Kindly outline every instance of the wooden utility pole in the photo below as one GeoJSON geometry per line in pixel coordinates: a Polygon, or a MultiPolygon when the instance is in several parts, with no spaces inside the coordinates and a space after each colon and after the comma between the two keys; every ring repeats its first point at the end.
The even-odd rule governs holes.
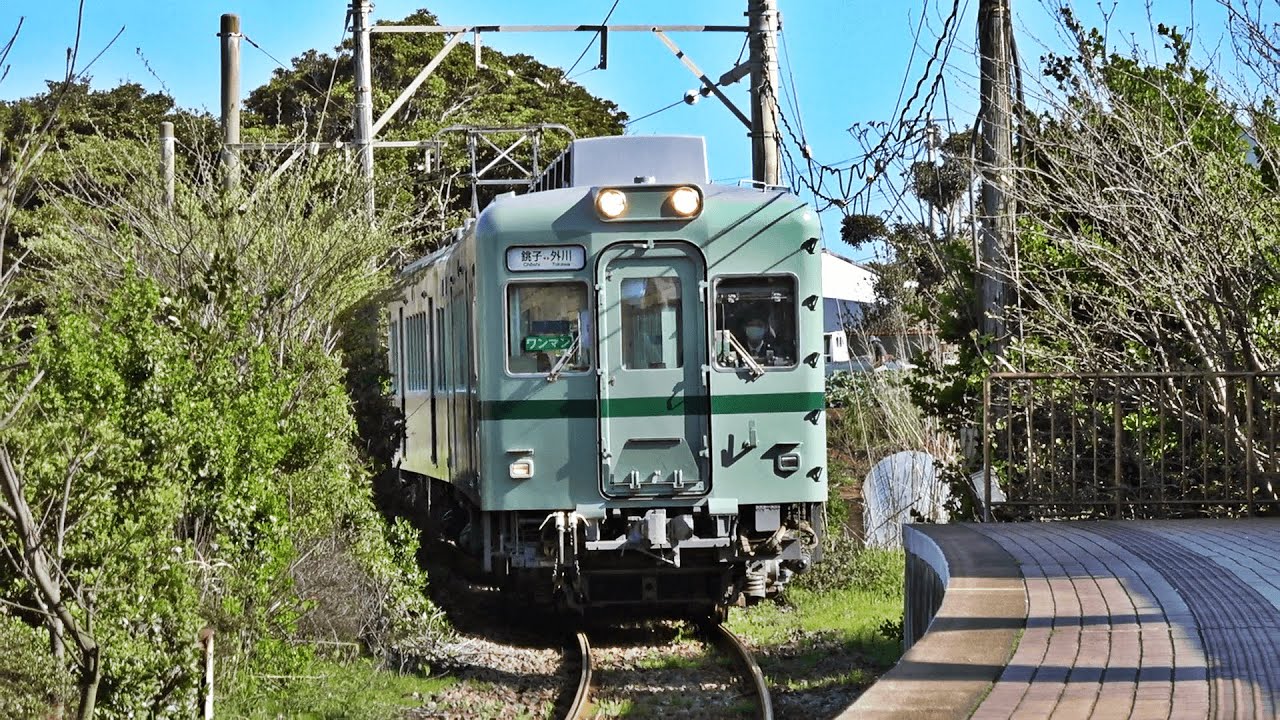
{"type": "Polygon", "coordinates": [[[1009,35],[1009,0],[980,0],[978,10],[978,30],[980,58],[980,107],[981,141],[979,165],[983,180],[981,194],[981,224],[976,273],[977,291],[982,333],[993,338],[993,352],[1002,356],[1007,338],[1004,317],[1006,302],[1005,291],[1008,274],[1008,250],[1012,244],[1013,220],[1011,193],[1013,157],[1011,79],[1011,39],[1009,35]]]}
{"type": "Polygon", "coordinates": [[[233,187],[238,182],[239,168],[238,147],[240,143],[240,47],[241,31],[240,18],[234,14],[223,14],[220,21],[221,55],[221,119],[223,135],[223,148],[221,157],[227,188],[233,187]]]}
{"type": "Polygon", "coordinates": [[[777,32],[780,18],[777,8],[777,0],[749,0],[748,5],[751,82],[751,127],[753,180],[768,185],[780,185],[778,148],[779,142],[777,123],[777,93],[779,85],[777,32]]]}

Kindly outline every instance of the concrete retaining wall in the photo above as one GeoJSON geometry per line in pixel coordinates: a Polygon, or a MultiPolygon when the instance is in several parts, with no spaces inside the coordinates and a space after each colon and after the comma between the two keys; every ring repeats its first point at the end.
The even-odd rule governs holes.
{"type": "Polygon", "coordinates": [[[1005,668],[1027,619],[1026,589],[1018,565],[996,542],[963,525],[917,525],[904,527],[904,544],[907,554],[907,583],[904,613],[904,645],[907,649],[900,661],[839,717],[844,718],[925,718],[941,720],[968,718],[1005,668]]]}

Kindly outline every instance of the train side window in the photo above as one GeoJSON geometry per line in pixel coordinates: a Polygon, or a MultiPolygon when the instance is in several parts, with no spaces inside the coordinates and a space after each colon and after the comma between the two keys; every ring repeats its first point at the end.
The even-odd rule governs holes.
{"type": "Polygon", "coordinates": [[[425,315],[421,313],[416,313],[405,319],[405,382],[407,391],[421,391],[426,389],[427,361],[426,353],[428,349],[425,322],[425,315]]]}
{"type": "Polygon", "coordinates": [[[679,368],[683,366],[681,288],[679,278],[675,277],[624,278],[621,283],[621,320],[623,367],[627,369],[654,369],[679,368]]]}
{"type": "Polygon", "coordinates": [[[757,365],[763,369],[796,367],[797,363],[796,279],[792,276],[754,276],[718,279],[715,286],[715,355],[717,368],[735,368],[757,365]]]}
{"type": "Polygon", "coordinates": [[[405,360],[405,386],[407,391],[413,391],[417,389],[416,384],[417,356],[418,340],[416,330],[415,315],[410,315],[405,322],[406,345],[405,360]]]}
{"type": "Polygon", "coordinates": [[[391,320],[389,330],[388,348],[389,354],[389,370],[391,378],[391,385],[395,394],[400,395],[402,391],[400,384],[401,379],[400,342],[400,323],[396,320],[391,320]]]}
{"type": "Polygon", "coordinates": [[[412,317],[416,319],[414,324],[417,329],[417,389],[426,389],[426,365],[430,359],[431,346],[429,344],[431,339],[426,334],[426,313],[420,313],[412,317]]]}
{"type": "Polygon", "coordinates": [[[405,385],[406,391],[411,391],[415,390],[415,370],[416,356],[415,351],[417,339],[414,330],[414,317],[411,313],[406,319],[405,326],[406,341],[405,354],[405,385]]]}
{"type": "Polygon", "coordinates": [[[513,374],[549,374],[558,368],[562,372],[581,372],[590,368],[590,350],[593,345],[586,284],[578,282],[511,283],[508,287],[508,371],[513,374]]]}
{"type": "Polygon", "coordinates": [[[444,312],[444,308],[436,308],[435,332],[436,338],[436,355],[439,359],[438,368],[436,375],[436,389],[443,392],[446,388],[446,380],[448,361],[448,357],[444,351],[445,345],[445,333],[444,312]]]}

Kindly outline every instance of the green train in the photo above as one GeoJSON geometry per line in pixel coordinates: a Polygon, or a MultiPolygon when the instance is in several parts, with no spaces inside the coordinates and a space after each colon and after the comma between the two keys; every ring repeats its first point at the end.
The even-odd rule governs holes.
{"type": "Polygon", "coordinates": [[[602,137],[574,141],[525,194],[501,195],[440,250],[411,264],[401,275],[403,292],[390,303],[389,366],[405,425],[397,463],[403,483],[415,489],[427,528],[469,556],[502,586],[545,602],[580,610],[630,605],[642,612],[716,612],[772,594],[819,559],[827,499],[821,265],[818,219],[811,209],[786,190],[710,184],[702,137],[602,137]]]}

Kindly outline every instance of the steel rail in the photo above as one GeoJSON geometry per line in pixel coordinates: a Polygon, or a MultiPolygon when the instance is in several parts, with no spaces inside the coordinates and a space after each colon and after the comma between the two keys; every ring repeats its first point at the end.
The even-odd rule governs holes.
{"type": "Polygon", "coordinates": [[[581,658],[581,666],[577,688],[565,717],[569,720],[578,720],[587,716],[592,678],[592,668],[590,646],[585,632],[577,631],[574,638],[581,658]]]}
{"type": "Polygon", "coordinates": [[[759,712],[757,716],[760,720],[773,720],[771,695],[763,673],[751,652],[743,642],[723,625],[718,623],[705,623],[704,628],[714,642],[729,650],[746,670],[758,700],[759,712]]]}

